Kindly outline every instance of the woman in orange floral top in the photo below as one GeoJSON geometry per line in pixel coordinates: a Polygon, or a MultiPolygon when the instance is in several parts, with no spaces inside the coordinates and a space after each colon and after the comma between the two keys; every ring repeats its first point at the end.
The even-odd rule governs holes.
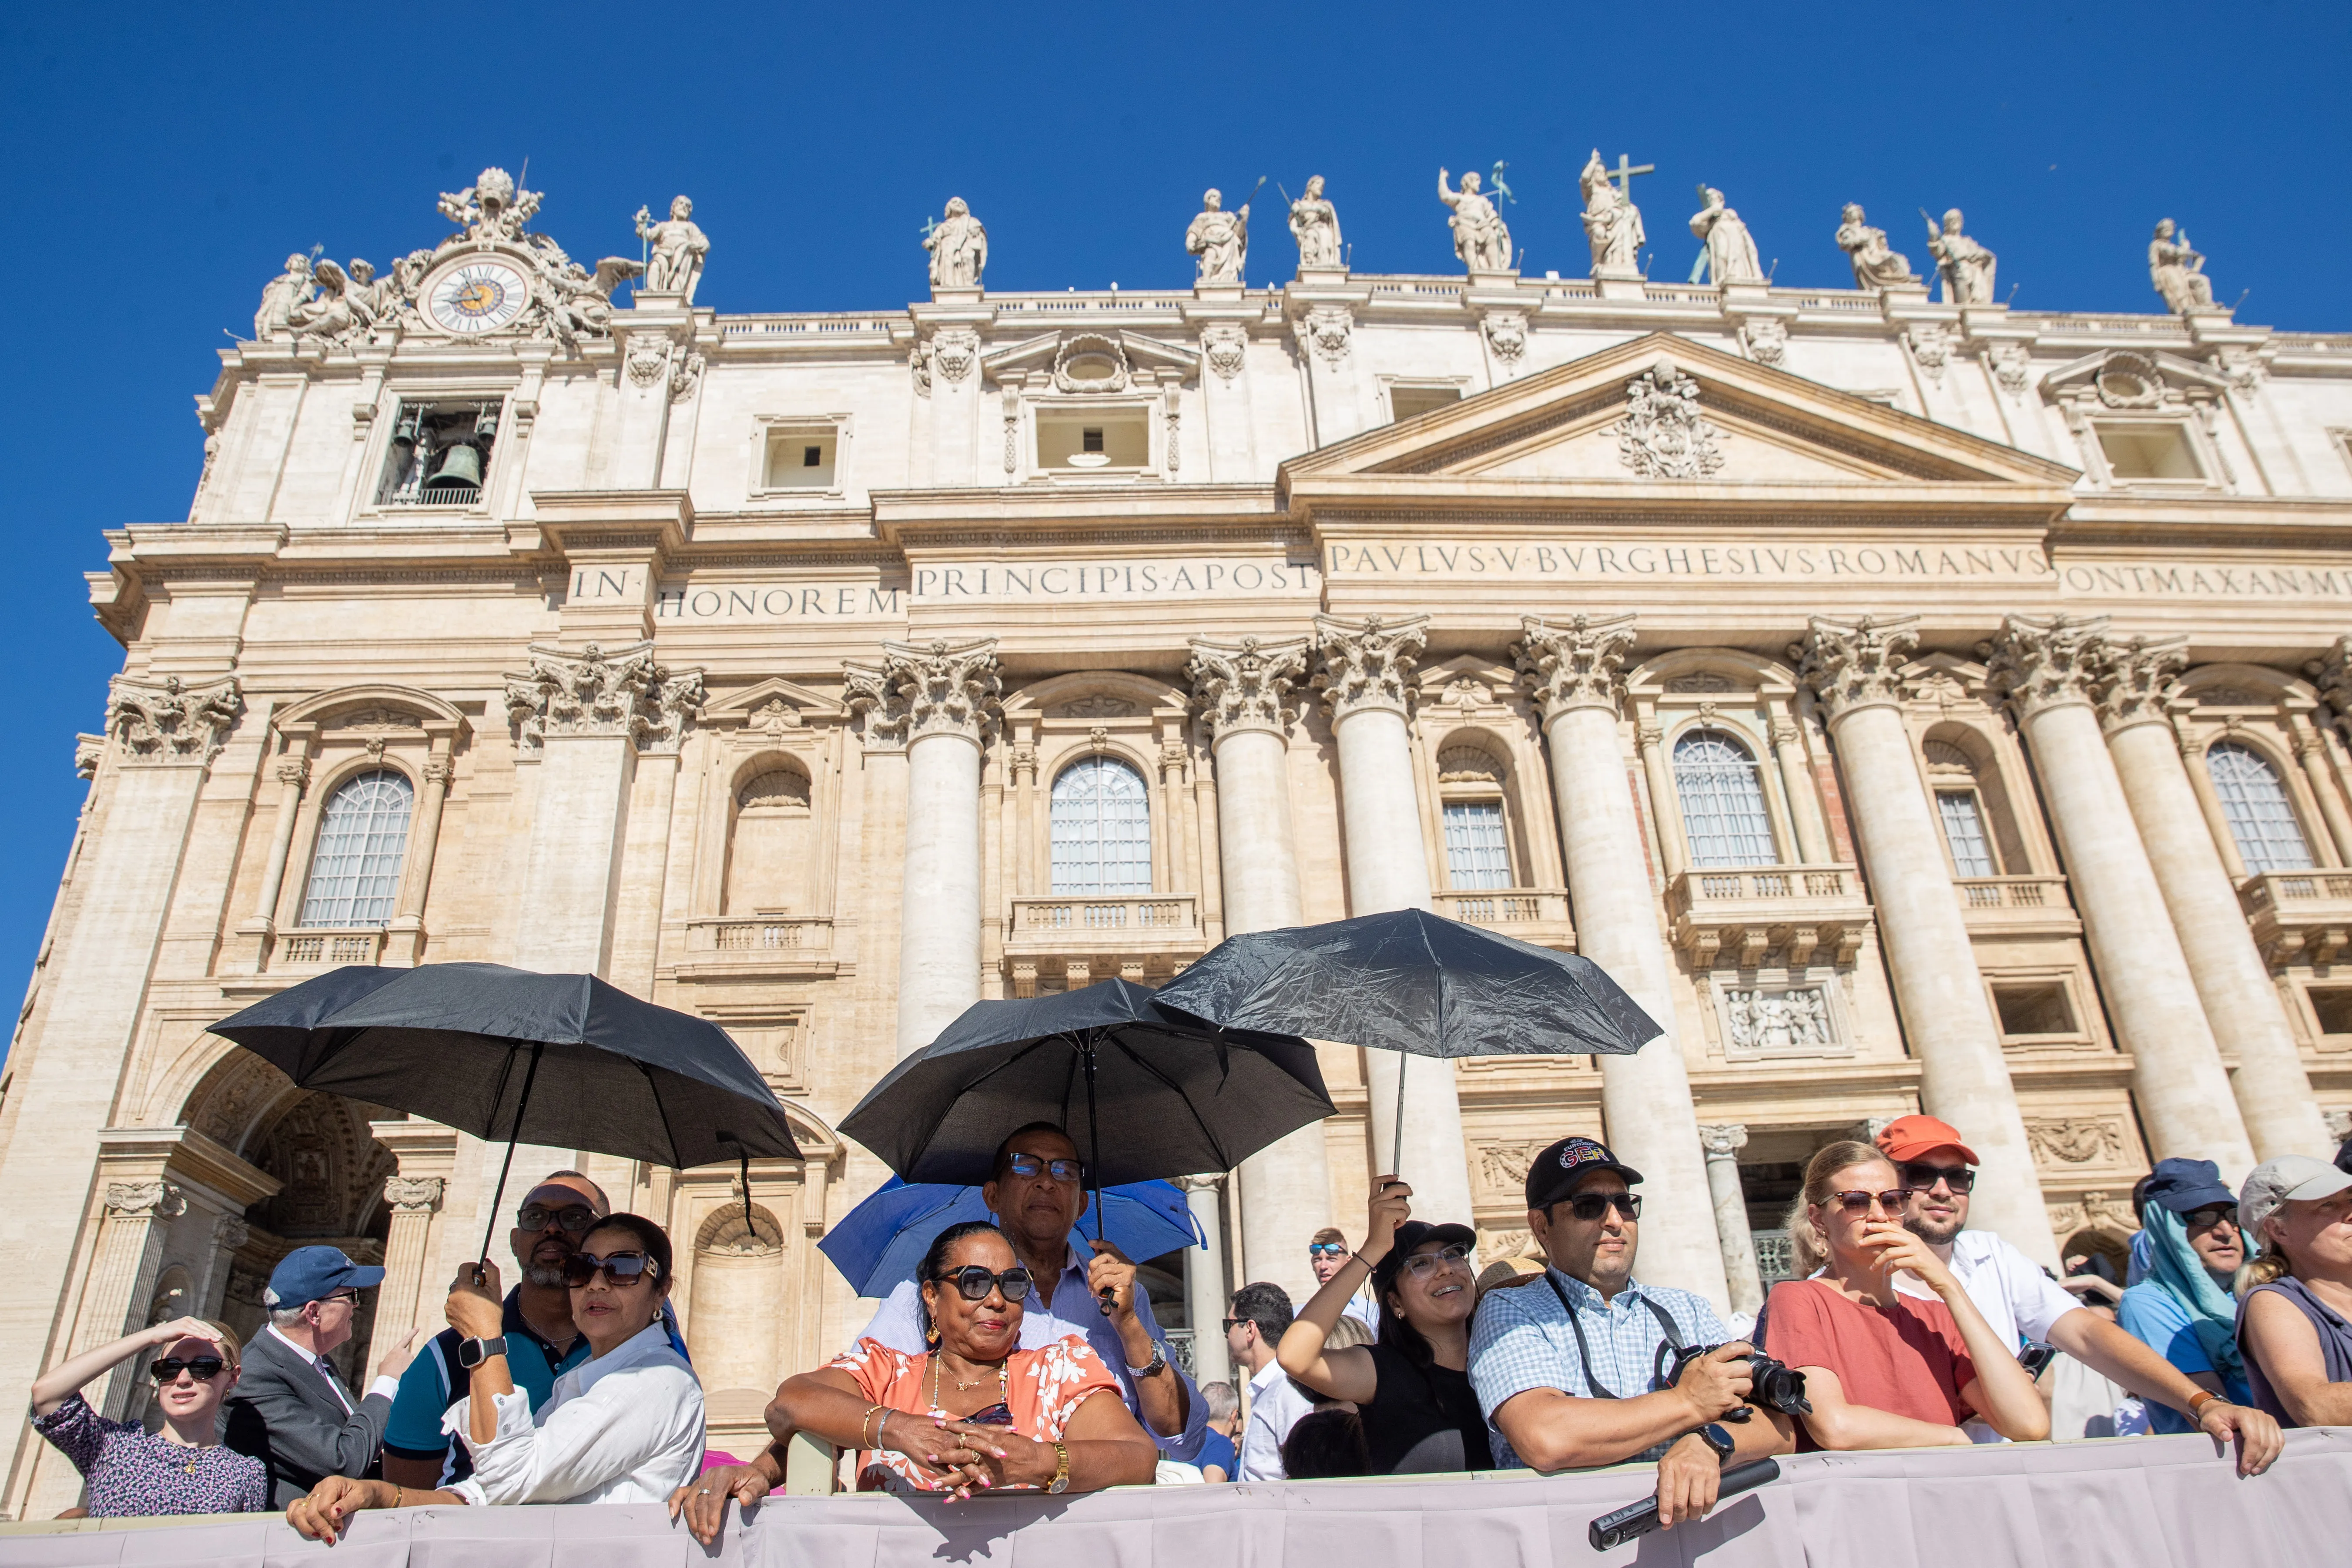
{"type": "Polygon", "coordinates": [[[970,1222],[947,1228],[933,1243],[919,1272],[929,1352],[911,1356],[866,1339],[824,1369],[787,1379],[766,1413],[779,1452],[792,1431],[804,1430],[839,1447],[859,1448],[859,1489],[944,1491],[960,1500],[987,1490],[1080,1491],[1153,1480],[1158,1450],[1122,1402],[1118,1384],[1083,1338],[1074,1333],[1033,1350],[1017,1350],[1023,1310],[1033,1284],[1006,1237],[992,1225],[970,1222]]]}

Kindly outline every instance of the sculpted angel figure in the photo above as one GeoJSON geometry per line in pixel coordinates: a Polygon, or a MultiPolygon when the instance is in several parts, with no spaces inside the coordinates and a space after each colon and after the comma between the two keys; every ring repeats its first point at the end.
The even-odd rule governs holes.
{"type": "Polygon", "coordinates": [[[287,326],[298,339],[307,334],[333,342],[350,334],[355,321],[354,311],[347,295],[347,280],[341,268],[331,259],[321,259],[311,268],[311,278],[317,291],[310,300],[298,301],[289,312],[287,326]]]}
{"type": "Polygon", "coordinates": [[[459,193],[442,193],[437,209],[461,231],[442,242],[445,247],[460,239],[517,240],[524,225],[539,210],[542,194],[518,190],[514,181],[503,169],[493,167],[483,169],[475,184],[459,193]]]}
{"type": "Polygon", "coordinates": [[[678,293],[690,304],[710,246],[706,235],[692,220],[693,203],[681,194],[670,204],[667,219],[658,223],[651,221],[649,208],[640,206],[635,217],[635,232],[652,247],[645,268],[643,288],[648,291],[678,293]]]}
{"type": "Polygon", "coordinates": [[[311,263],[307,256],[298,253],[288,256],[283,272],[265,285],[255,320],[255,340],[267,341],[278,331],[288,328],[293,310],[310,296],[311,288],[311,263]]]}
{"type": "Polygon", "coordinates": [[[2177,232],[2175,221],[2168,217],[2157,224],[2147,252],[2151,282],[2171,310],[2179,313],[2194,308],[2210,308],[2213,304],[2212,286],[2202,271],[2206,258],[2191,247],[2187,234],[2177,232]]]}
{"type": "Polygon", "coordinates": [[[987,241],[984,227],[971,213],[963,197],[950,198],[943,221],[930,229],[923,243],[929,255],[929,279],[933,289],[982,287],[987,256],[987,241]]]}
{"type": "Polygon", "coordinates": [[[1595,148],[1579,177],[1585,205],[1582,219],[1591,256],[1591,275],[1639,276],[1639,252],[1646,237],[1639,210],[1612,182],[1595,148]]]}
{"type": "Polygon", "coordinates": [[[1859,289],[1872,289],[1916,281],[1906,258],[1890,249],[1884,230],[1866,225],[1862,205],[1849,203],[1843,209],[1842,223],[1835,235],[1837,244],[1848,254],[1859,289]]]}
{"type": "Polygon", "coordinates": [[[612,313],[611,291],[622,282],[645,275],[645,264],[628,258],[604,258],[592,274],[579,263],[566,261],[560,270],[550,268],[541,274],[545,287],[541,290],[547,331],[575,353],[580,335],[600,336],[609,334],[612,313]]]}
{"type": "Polygon", "coordinates": [[[1234,214],[1222,210],[1222,193],[1213,187],[1204,193],[1203,208],[1190,224],[1185,237],[1185,249],[1197,259],[1199,283],[1241,283],[1246,253],[1249,205],[1245,202],[1234,214]]]}
{"type": "Polygon", "coordinates": [[[1323,195],[1325,179],[1320,174],[1309,177],[1303,195],[1290,205],[1289,226],[1298,246],[1300,268],[1338,268],[1344,266],[1340,232],[1334,205],[1323,195]]]}
{"type": "Polygon", "coordinates": [[[1940,226],[1931,219],[1927,221],[1927,247],[1937,262],[1942,283],[1942,301],[1948,304],[1977,305],[1993,303],[1997,257],[1964,233],[1962,210],[1954,207],[1944,214],[1940,226]]]}
{"type": "Polygon", "coordinates": [[[1513,252],[1508,228],[1489,198],[1481,194],[1481,178],[1475,171],[1465,171],[1458,192],[1449,186],[1449,171],[1440,168],[1437,184],[1438,197],[1454,211],[1447,223],[1453,231],[1456,255],[1469,271],[1507,271],[1511,268],[1513,252]]]}
{"type": "Polygon", "coordinates": [[[1752,237],[1736,211],[1727,205],[1721,190],[1701,185],[1702,209],[1688,221],[1691,233],[1704,242],[1703,261],[1710,280],[1716,284],[1758,282],[1765,280],[1752,237]]]}
{"type": "Polygon", "coordinates": [[[347,265],[348,282],[345,293],[362,331],[372,329],[389,313],[393,305],[391,282],[378,279],[372,264],[363,258],[352,258],[347,265]]]}

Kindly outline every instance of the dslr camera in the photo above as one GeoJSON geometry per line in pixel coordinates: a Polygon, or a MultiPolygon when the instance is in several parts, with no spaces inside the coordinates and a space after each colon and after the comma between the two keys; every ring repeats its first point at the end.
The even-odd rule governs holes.
{"type": "MultiPolygon", "coordinates": [[[[1805,1379],[1801,1373],[1758,1351],[1745,1358],[1750,1369],[1751,1388],[1747,1404],[1790,1415],[1814,1414],[1805,1394],[1805,1379]]],[[[1721,1349],[1719,1344],[1685,1347],[1671,1352],[1671,1361],[1663,1376],[1668,1385],[1675,1383],[1690,1362],[1721,1349]]],[[[1723,1419],[1737,1422],[1749,1418],[1747,1408],[1728,1412],[1723,1419]]]]}

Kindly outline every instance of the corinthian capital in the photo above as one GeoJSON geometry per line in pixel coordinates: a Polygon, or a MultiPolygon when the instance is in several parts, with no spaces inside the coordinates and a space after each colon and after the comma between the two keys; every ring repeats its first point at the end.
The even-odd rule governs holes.
{"type": "Polygon", "coordinates": [[[2320,697],[2335,713],[2339,723],[2352,723],[2352,636],[2338,637],[2323,658],[2305,663],[2304,672],[2311,679],[2320,697]]]}
{"type": "Polygon", "coordinates": [[[997,720],[1002,686],[992,637],[957,643],[939,639],[924,645],[885,642],[881,662],[870,665],[845,660],[845,701],[852,710],[865,713],[868,744],[910,743],[930,734],[957,734],[981,744],[997,720]]]}
{"type": "Polygon", "coordinates": [[[185,1212],[185,1198],[178,1187],[159,1178],[151,1180],[109,1183],[104,1202],[109,1213],[126,1218],[172,1219],[185,1212]]]}
{"type": "Polygon", "coordinates": [[[706,701],[699,669],[675,675],[655,660],[652,642],[608,654],[593,642],[576,656],[533,645],[528,671],[506,674],[506,704],[524,750],[537,750],[550,735],[626,735],[644,752],[675,751],[690,719],[706,701]]]}
{"type": "Polygon", "coordinates": [[[2169,722],[2167,708],[2178,678],[2187,663],[2186,637],[2153,638],[2139,635],[2127,640],[2107,641],[2092,691],[2105,730],[2111,733],[2141,722],[2169,722]]]}
{"type": "Polygon", "coordinates": [[[1978,649],[1987,661],[1989,689],[2009,702],[2021,721],[2053,708],[2093,702],[2092,690],[2109,647],[2105,636],[2108,622],[2105,616],[2078,619],[2062,615],[2046,617],[2012,615],[2004,618],[2000,635],[1978,649]]]}
{"type": "Polygon", "coordinates": [[[1702,1124],[1697,1129],[1705,1156],[1709,1160],[1735,1159],[1738,1152],[1748,1142],[1748,1130],[1746,1124],[1702,1124]]]}
{"type": "Polygon", "coordinates": [[[1916,616],[1882,619],[1865,616],[1850,624],[1819,616],[1809,617],[1807,638],[1788,650],[1798,668],[1798,679],[1812,689],[1832,720],[1864,707],[1896,704],[1901,700],[1901,673],[1917,639],[1916,616]]]}
{"type": "Polygon", "coordinates": [[[241,707],[238,678],[231,674],[198,685],[187,685],[175,676],[152,682],[118,676],[110,683],[105,728],[121,761],[132,763],[206,763],[218,752],[241,707]]]}
{"type": "Polygon", "coordinates": [[[1629,613],[1599,618],[1578,615],[1564,626],[1554,626],[1534,616],[1522,616],[1523,639],[1511,649],[1529,697],[1540,704],[1545,720],[1577,708],[1599,707],[1616,712],[1624,654],[1633,639],[1635,616],[1629,613]]]}
{"type": "Polygon", "coordinates": [[[1197,709],[1213,737],[1251,730],[1268,731],[1281,736],[1286,731],[1292,688],[1305,677],[1308,647],[1304,637],[1269,644],[1253,637],[1231,644],[1194,638],[1189,644],[1192,655],[1186,670],[1197,709]]]}
{"type": "Polygon", "coordinates": [[[396,1211],[430,1212],[438,1210],[442,1206],[446,1178],[436,1176],[395,1176],[386,1179],[383,1191],[384,1201],[396,1211]]]}
{"type": "Polygon", "coordinates": [[[1377,615],[1357,622],[1319,615],[1316,618],[1316,650],[1325,684],[1324,696],[1336,721],[1360,711],[1381,709],[1405,714],[1412,669],[1425,642],[1426,616],[1414,616],[1391,625],[1377,615]]]}

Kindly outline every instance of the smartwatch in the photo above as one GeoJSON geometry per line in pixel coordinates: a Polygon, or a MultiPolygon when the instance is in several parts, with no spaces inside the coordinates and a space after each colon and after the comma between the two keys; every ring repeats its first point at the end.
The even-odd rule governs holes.
{"type": "Polygon", "coordinates": [[[1719,1465],[1727,1462],[1735,1450],[1736,1445],[1734,1438],[1725,1426],[1718,1423],[1709,1423],[1696,1429],[1696,1435],[1717,1458],[1719,1465]]]}
{"type": "Polygon", "coordinates": [[[506,1338],[503,1334],[495,1338],[482,1339],[467,1339],[460,1342],[457,1352],[457,1359],[462,1369],[471,1371],[491,1357],[507,1355],[508,1352],[506,1338]]]}

